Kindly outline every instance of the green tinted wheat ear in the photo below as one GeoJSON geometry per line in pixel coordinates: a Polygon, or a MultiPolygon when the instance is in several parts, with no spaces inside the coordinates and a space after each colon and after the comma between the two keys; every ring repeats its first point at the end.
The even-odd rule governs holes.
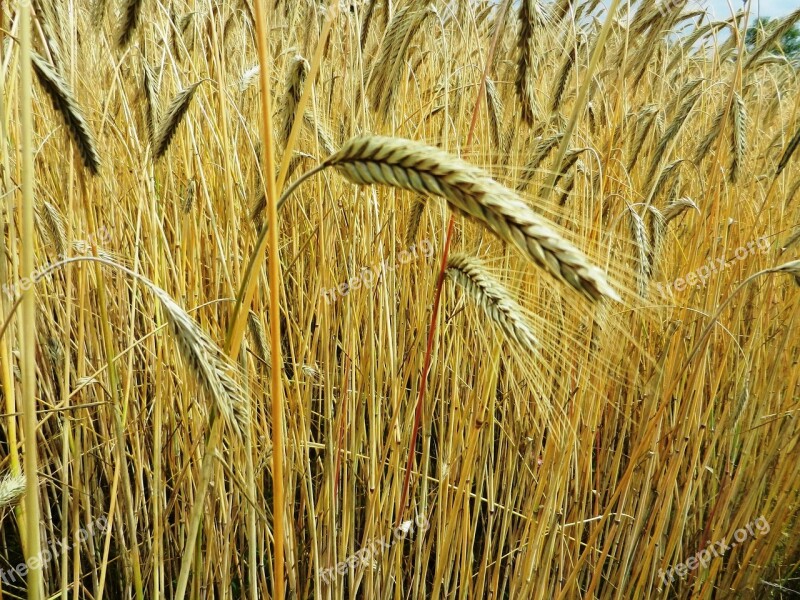
{"type": "Polygon", "coordinates": [[[50,98],[55,109],[60,114],[71,134],[73,141],[77,147],[85,167],[94,175],[99,174],[100,160],[94,136],[76,102],[69,86],[50,64],[37,54],[32,53],[32,65],[40,84],[50,98]]]}
{"type": "Polygon", "coordinates": [[[165,154],[174,135],[181,121],[187,112],[192,99],[198,87],[202,82],[202,80],[188,86],[179,92],[174,98],[165,113],[158,127],[155,131],[153,147],[153,153],[154,159],[158,159],[165,154]]]}
{"type": "Polygon", "coordinates": [[[480,260],[464,254],[453,254],[448,258],[446,276],[464,289],[484,311],[489,318],[509,337],[517,342],[527,350],[533,352],[539,344],[519,305],[515,302],[504,288],[488,274],[480,260]]]}
{"type": "Polygon", "coordinates": [[[25,490],[25,480],[24,476],[13,476],[8,474],[0,480],[0,510],[4,507],[13,505],[21,498],[25,490]]]}
{"type": "Polygon", "coordinates": [[[361,136],[349,140],[338,152],[327,159],[321,166],[333,166],[352,182],[359,184],[383,184],[444,198],[454,210],[479,221],[503,240],[516,246],[529,259],[556,277],[566,282],[592,301],[605,297],[620,299],[608,283],[603,272],[589,262],[586,256],[554,230],[548,221],[536,213],[513,192],[494,180],[480,169],[439,149],[410,140],[377,136],[361,136]]]}

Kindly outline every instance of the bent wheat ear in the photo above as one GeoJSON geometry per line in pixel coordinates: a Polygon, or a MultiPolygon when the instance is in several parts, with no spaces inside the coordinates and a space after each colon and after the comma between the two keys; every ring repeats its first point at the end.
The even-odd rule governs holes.
{"type": "Polygon", "coordinates": [[[202,80],[188,86],[182,90],[175,96],[167,110],[154,136],[153,153],[154,159],[158,159],[165,154],[176,131],[185,114],[188,110],[190,103],[197,89],[202,82],[202,80]]]}
{"type": "Polygon", "coordinates": [[[79,108],[68,85],[49,63],[36,53],[31,54],[33,68],[42,87],[49,96],[56,111],[60,113],[79,151],[85,167],[94,175],[99,174],[100,160],[94,136],[79,108]]]}
{"type": "Polygon", "coordinates": [[[248,398],[237,378],[237,370],[228,360],[225,354],[174,300],[162,289],[149,282],[149,286],[161,303],[180,352],[201,385],[210,395],[223,419],[229,423],[234,431],[239,435],[245,430],[249,421],[248,398]]]}
{"type": "Polygon", "coordinates": [[[448,259],[446,276],[464,289],[485,312],[489,318],[503,330],[505,334],[530,351],[534,351],[539,344],[530,326],[524,317],[521,309],[504,288],[488,274],[481,261],[465,254],[453,254],[448,259]]]}
{"type": "Polygon", "coordinates": [[[776,170],[776,176],[782,172],[788,164],[791,157],[800,144],[800,126],[786,148],[780,160],[776,170]]]}
{"type": "Polygon", "coordinates": [[[688,209],[691,208],[701,214],[699,207],[688,197],[684,197],[671,202],[666,206],[662,212],[662,216],[664,220],[665,225],[688,209]]]}
{"type": "Polygon", "coordinates": [[[617,294],[607,281],[603,272],[592,264],[584,254],[554,230],[548,221],[533,211],[521,198],[476,167],[439,149],[406,139],[377,136],[362,136],[351,139],[336,153],[323,162],[322,167],[333,166],[352,182],[358,184],[379,184],[392,186],[445,198],[453,209],[482,223],[503,240],[518,247],[526,257],[558,278],[566,282],[592,301],[605,297],[619,299],[617,294]]]}
{"type": "Polygon", "coordinates": [[[13,476],[9,474],[0,480],[0,508],[14,504],[21,498],[24,492],[26,481],[24,476],[13,476]]]}

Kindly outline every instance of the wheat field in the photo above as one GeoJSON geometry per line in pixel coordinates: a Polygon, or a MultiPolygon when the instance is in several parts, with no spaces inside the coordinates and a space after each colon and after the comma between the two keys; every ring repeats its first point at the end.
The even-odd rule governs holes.
{"type": "Polygon", "coordinates": [[[345,0],[12,0],[0,3],[0,89],[2,224],[0,267],[0,599],[393,598],[800,598],[800,282],[800,65],[781,53],[779,42],[800,18],[800,9],[745,38],[755,15],[750,4],[721,20],[686,0],[345,0]]]}

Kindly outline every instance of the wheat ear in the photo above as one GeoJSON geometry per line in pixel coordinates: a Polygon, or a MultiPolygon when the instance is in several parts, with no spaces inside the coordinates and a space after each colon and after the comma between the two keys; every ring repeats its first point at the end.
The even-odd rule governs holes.
{"type": "Polygon", "coordinates": [[[156,160],[165,154],[176,131],[181,121],[188,110],[191,101],[198,87],[202,82],[202,80],[186,87],[177,94],[172,101],[155,132],[153,148],[153,155],[156,160]]]}
{"type": "Polygon", "coordinates": [[[40,214],[48,239],[54,246],[58,256],[65,256],[67,246],[66,235],[66,231],[63,218],[57,208],[50,203],[46,201],[42,203],[40,214]]]}
{"type": "Polygon", "coordinates": [[[464,289],[483,310],[490,319],[503,330],[506,335],[528,350],[532,352],[539,344],[519,305],[512,299],[504,287],[497,282],[488,274],[481,261],[465,254],[456,253],[448,257],[446,276],[464,289]]]}
{"type": "Polygon", "coordinates": [[[732,160],[729,175],[729,180],[732,184],[737,182],[739,172],[745,159],[747,136],[747,116],[744,101],[738,93],[734,93],[733,107],[731,113],[732,122],[731,127],[732,160]]]}
{"type": "Polygon", "coordinates": [[[671,202],[666,206],[662,212],[662,214],[665,224],[667,224],[686,210],[690,208],[696,210],[700,214],[701,214],[700,210],[694,201],[687,197],[684,197],[671,202]]]}
{"type": "Polygon", "coordinates": [[[158,88],[158,83],[154,72],[144,57],[142,58],[143,74],[143,88],[145,100],[145,109],[144,113],[148,136],[148,140],[152,146],[155,137],[155,126],[159,119],[158,88]]]}
{"type": "Polygon", "coordinates": [[[124,0],[122,8],[117,37],[117,45],[121,48],[125,48],[131,40],[139,21],[143,0],[124,0]]]}
{"type": "Polygon", "coordinates": [[[524,0],[520,1],[519,14],[520,26],[517,41],[517,46],[519,53],[515,83],[515,87],[522,109],[522,118],[530,127],[534,124],[536,112],[536,106],[533,81],[535,66],[535,31],[543,29],[545,22],[544,15],[541,8],[536,0],[524,0]]]}
{"type": "Polygon", "coordinates": [[[293,123],[297,106],[299,102],[310,66],[307,60],[298,54],[292,60],[286,80],[286,90],[282,98],[280,106],[278,111],[279,115],[278,124],[279,122],[278,139],[283,146],[288,140],[293,123]]]}
{"type": "Polygon", "coordinates": [[[50,64],[34,52],[31,57],[33,67],[41,86],[49,96],[56,111],[60,113],[78,149],[85,167],[94,175],[99,174],[100,160],[94,136],[81,112],[69,86],[50,64]]]}
{"type": "Polygon", "coordinates": [[[24,494],[26,482],[25,477],[21,475],[15,476],[8,474],[0,480],[0,508],[6,507],[16,503],[24,494]]]}
{"type": "Polygon", "coordinates": [[[350,140],[336,153],[322,163],[322,167],[333,166],[349,180],[358,184],[383,184],[445,198],[454,210],[478,220],[503,240],[518,247],[525,256],[561,280],[566,282],[591,300],[598,300],[603,297],[620,298],[608,283],[603,272],[592,264],[584,254],[554,230],[548,221],[536,213],[513,192],[500,184],[476,167],[439,149],[406,139],[377,136],[360,136],[350,140]]]}
{"type": "Polygon", "coordinates": [[[796,149],[800,144],[800,125],[787,146],[780,160],[776,170],[776,176],[780,174],[784,170],[796,149]]]}
{"type": "Polygon", "coordinates": [[[413,201],[409,217],[409,220],[406,231],[405,240],[406,247],[410,246],[414,243],[423,217],[427,202],[426,197],[418,197],[413,201]]]}

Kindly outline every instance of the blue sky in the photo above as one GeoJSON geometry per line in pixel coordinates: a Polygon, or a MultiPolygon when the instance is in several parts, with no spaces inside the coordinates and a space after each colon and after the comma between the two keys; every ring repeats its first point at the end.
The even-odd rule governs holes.
{"type": "MultiPolygon", "coordinates": [[[[750,11],[753,17],[759,16],[779,17],[784,16],[800,7],[800,0],[753,0],[750,11]]],[[[712,13],[718,18],[724,18],[731,14],[730,9],[726,0],[695,0],[702,6],[707,6],[712,13]]],[[[741,0],[731,0],[730,3],[734,10],[739,10],[742,6],[741,0]]]]}

